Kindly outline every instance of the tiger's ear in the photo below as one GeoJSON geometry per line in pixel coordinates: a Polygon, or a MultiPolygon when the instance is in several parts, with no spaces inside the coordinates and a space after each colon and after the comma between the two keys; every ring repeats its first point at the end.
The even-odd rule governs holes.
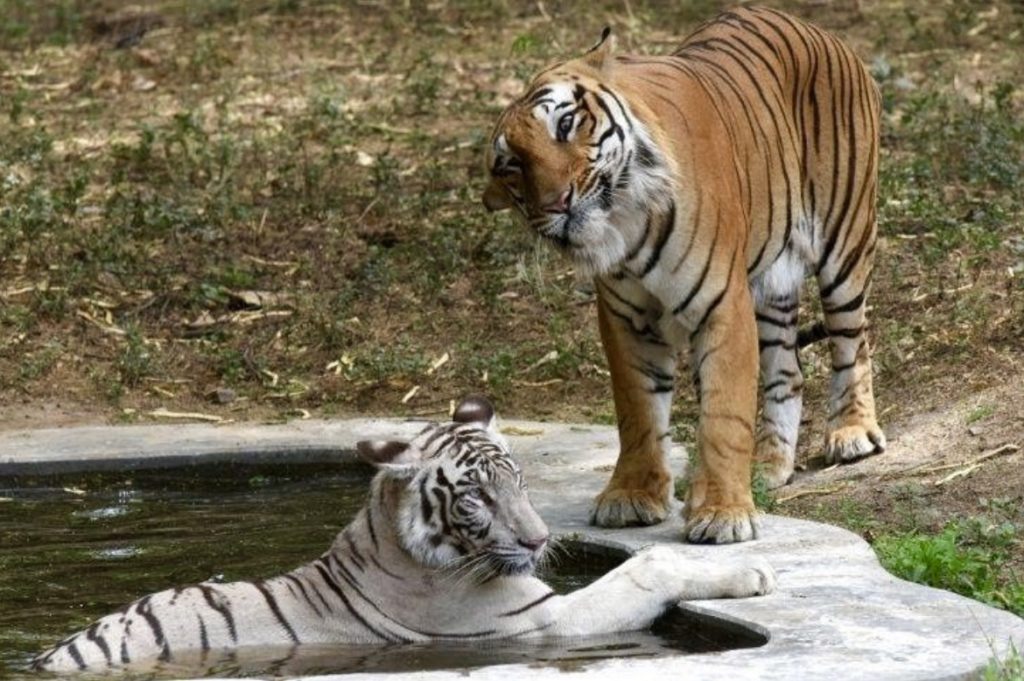
{"type": "Polygon", "coordinates": [[[478,395],[471,395],[463,399],[455,409],[453,416],[453,421],[463,423],[477,423],[483,425],[489,429],[493,430],[495,425],[495,414],[493,406],[485,397],[478,395]]]}
{"type": "Polygon", "coordinates": [[[507,192],[495,179],[491,179],[488,184],[483,194],[483,204],[489,212],[493,212],[510,208],[512,204],[509,196],[507,192]]]}
{"type": "Polygon", "coordinates": [[[599,41],[583,55],[582,59],[584,63],[599,71],[603,70],[610,59],[615,47],[615,39],[612,34],[610,26],[606,26],[603,30],[599,41]]]}
{"type": "Polygon", "coordinates": [[[422,460],[419,451],[405,442],[380,440],[359,441],[356,446],[357,452],[361,459],[393,477],[411,477],[419,467],[422,460]]]}

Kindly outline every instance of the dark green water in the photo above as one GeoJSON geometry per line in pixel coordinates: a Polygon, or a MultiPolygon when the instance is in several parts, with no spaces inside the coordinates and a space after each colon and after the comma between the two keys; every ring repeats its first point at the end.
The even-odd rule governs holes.
{"type": "MultiPolygon", "coordinates": [[[[149,592],[210,579],[234,580],[267,577],[287,571],[320,555],[364,502],[371,471],[359,467],[323,464],[240,466],[222,464],[163,470],[42,477],[0,478],[0,678],[37,678],[23,671],[32,655],[94,620],[149,592]]],[[[275,666],[274,650],[245,666],[218,670],[230,674],[267,674],[400,670],[481,666],[501,662],[544,662],[570,665],[597,657],[713,650],[764,643],[690,622],[666,621],[652,634],[633,634],[571,647],[489,643],[483,649],[466,646],[345,647],[281,653],[290,658],[288,667],[275,666]]],[[[581,587],[615,566],[621,559],[601,557],[569,547],[557,571],[542,576],[562,592],[581,587]]]]}

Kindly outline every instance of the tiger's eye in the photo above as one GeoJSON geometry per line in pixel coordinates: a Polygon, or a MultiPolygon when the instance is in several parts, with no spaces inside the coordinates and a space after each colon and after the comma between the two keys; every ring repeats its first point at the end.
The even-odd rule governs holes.
{"type": "Polygon", "coordinates": [[[574,121],[574,113],[570,112],[563,115],[559,120],[557,124],[557,136],[560,141],[565,141],[572,130],[574,121]]]}

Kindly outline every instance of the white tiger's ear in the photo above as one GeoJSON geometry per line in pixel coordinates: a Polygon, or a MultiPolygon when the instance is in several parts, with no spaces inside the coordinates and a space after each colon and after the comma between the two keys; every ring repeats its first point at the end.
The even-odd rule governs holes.
{"type": "Polygon", "coordinates": [[[603,30],[599,41],[583,55],[582,60],[591,67],[599,71],[603,70],[609,61],[615,46],[615,39],[612,33],[610,26],[606,26],[603,30]]]}
{"type": "Polygon", "coordinates": [[[463,399],[455,409],[453,416],[453,421],[463,423],[479,423],[491,430],[495,429],[496,421],[494,407],[487,398],[479,395],[471,395],[463,399]]]}
{"type": "Polygon", "coordinates": [[[356,446],[360,458],[379,469],[397,477],[407,477],[414,474],[422,460],[418,449],[411,447],[407,442],[379,440],[359,441],[356,446]]]}

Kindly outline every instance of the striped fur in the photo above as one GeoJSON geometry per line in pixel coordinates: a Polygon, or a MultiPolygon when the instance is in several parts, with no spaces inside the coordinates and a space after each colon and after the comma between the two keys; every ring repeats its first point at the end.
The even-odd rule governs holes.
{"type": "Polygon", "coordinates": [[[372,482],[368,503],[321,557],[286,574],[266,580],[200,584],[162,591],[142,598],[56,644],[31,662],[34,670],[51,671],[148,670],[161,667],[178,671],[208,669],[280,650],[275,664],[290,662],[301,645],[410,643],[437,640],[466,641],[514,637],[567,636],[618,632],[646,627],[669,605],[682,598],[742,597],[772,591],[775,575],[764,562],[721,568],[694,565],[669,548],[644,551],[587,588],[562,597],[531,575],[547,544],[548,530],[529,502],[521,474],[495,424],[489,403],[473,397],[459,405],[452,423],[430,425],[409,443],[360,442],[359,453],[381,470],[372,482]]]}
{"type": "Polygon", "coordinates": [[[596,279],[600,330],[611,373],[622,447],[616,470],[595,504],[592,522],[604,526],[655,523],[666,517],[672,488],[666,453],[678,351],[688,347],[690,369],[700,398],[699,455],[687,495],[685,536],[691,541],[730,542],[755,538],[758,528],[749,484],[751,460],[760,461],[770,486],[784,485],[793,474],[803,381],[798,352],[797,312],[804,275],[816,275],[833,359],[826,460],[848,461],[884,450],[885,439],[876,422],[865,309],[876,239],[876,197],[880,101],[877,88],[854,53],[830,33],[779,12],[761,8],[740,8],[703,25],[669,56],[614,55],[607,30],[598,46],[580,58],[555,65],[537,75],[525,94],[501,114],[487,150],[488,184],[483,200],[489,209],[515,208],[530,226],[596,279]],[[759,372],[763,405],[760,430],[755,432],[759,372]]]}

